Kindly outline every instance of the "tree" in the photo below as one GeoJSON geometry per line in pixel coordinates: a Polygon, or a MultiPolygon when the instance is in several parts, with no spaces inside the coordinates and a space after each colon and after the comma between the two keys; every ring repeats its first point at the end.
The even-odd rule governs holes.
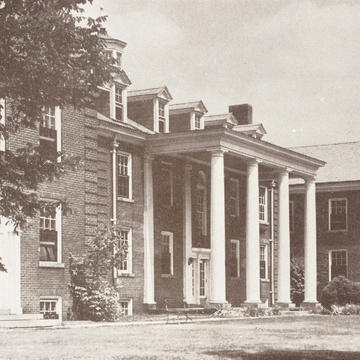
{"type": "Polygon", "coordinates": [[[303,264],[299,262],[295,259],[292,259],[291,262],[290,272],[291,282],[291,301],[297,305],[295,306],[300,306],[304,299],[304,268],[303,264]]]}
{"type": "MultiPolygon", "coordinates": [[[[7,113],[5,126],[0,124],[0,135],[6,139],[25,128],[36,128],[42,117],[43,106],[74,106],[77,110],[93,105],[98,86],[111,81],[113,75],[118,72],[114,64],[115,60],[107,58],[103,51],[105,45],[103,37],[106,33],[103,27],[106,17],[91,18],[83,16],[83,5],[93,0],[0,0],[0,97],[7,100],[7,113]]],[[[40,153],[38,145],[27,144],[19,149],[8,149],[0,155],[0,215],[10,219],[16,226],[24,226],[28,218],[36,215],[42,205],[37,190],[40,183],[58,178],[78,164],[79,160],[65,154],[56,154],[63,157],[61,162],[47,159],[40,153]]]]}

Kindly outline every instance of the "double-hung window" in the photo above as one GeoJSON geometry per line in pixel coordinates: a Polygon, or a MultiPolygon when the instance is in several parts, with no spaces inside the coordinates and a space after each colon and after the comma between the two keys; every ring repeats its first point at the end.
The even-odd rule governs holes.
{"type": "Polygon", "coordinates": [[[165,104],[161,102],[159,102],[159,108],[158,125],[158,129],[159,133],[164,133],[165,131],[165,123],[166,119],[165,114],[165,104]]]}
{"type": "Polygon", "coordinates": [[[61,206],[56,206],[49,204],[40,209],[40,225],[39,223],[40,231],[40,265],[45,265],[49,263],[61,263],[62,259],[61,238],[61,225],[62,221],[61,216],[61,206]]]}
{"type": "Polygon", "coordinates": [[[230,179],[229,190],[229,205],[230,215],[233,216],[239,216],[239,180],[237,179],[232,178],[230,179]]]}
{"type": "Polygon", "coordinates": [[[240,276],[240,241],[238,240],[231,240],[230,245],[230,271],[231,277],[235,278],[240,276]]]}
{"type": "Polygon", "coordinates": [[[123,98],[122,93],[123,89],[120,86],[116,85],[115,86],[115,119],[118,121],[123,121],[123,98]]]}
{"type": "Polygon", "coordinates": [[[132,159],[131,154],[128,153],[118,152],[118,168],[117,185],[118,197],[125,199],[132,199],[132,159]]]}
{"type": "Polygon", "coordinates": [[[267,223],[268,221],[268,214],[267,195],[267,188],[263,186],[262,185],[259,189],[259,219],[261,223],[267,223]]]}
{"type": "Polygon", "coordinates": [[[46,319],[59,319],[61,316],[62,309],[61,308],[61,298],[57,297],[41,297],[40,300],[40,313],[43,314],[43,318],[46,319]]]}
{"type": "Polygon", "coordinates": [[[164,275],[169,276],[174,275],[173,262],[173,233],[171,232],[162,231],[161,234],[161,275],[164,275]]]}
{"type": "Polygon", "coordinates": [[[44,159],[48,159],[53,161],[57,160],[60,161],[60,158],[57,157],[57,153],[61,151],[61,112],[59,107],[51,106],[45,106],[43,109],[42,119],[41,119],[39,131],[40,139],[40,153],[44,159]]]}
{"type": "Polygon", "coordinates": [[[132,299],[122,299],[121,301],[120,299],[120,304],[122,316],[132,316],[132,299]]]}
{"type": "Polygon", "coordinates": [[[330,250],[329,253],[329,281],[330,281],[336,277],[341,275],[342,276],[347,277],[348,267],[348,260],[347,251],[345,250],[330,250]]]}
{"type": "Polygon", "coordinates": [[[120,229],[118,235],[119,233],[119,245],[120,251],[124,251],[124,256],[121,262],[120,263],[118,270],[118,274],[120,275],[125,274],[131,274],[132,272],[132,233],[131,229],[120,229]]]}
{"type": "Polygon", "coordinates": [[[260,279],[265,280],[269,279],[268,278],[268,253],[267,249],[268,249],[267,245],[261,245],[260,248],[260,279]]]}
{"type": "Polygon", "coordinates": [[[346,231],[348,226],[347,213],[347,199],[345,198],[336,198],[332,199],[329,199],[329,231],[346,231]]]}
{"type": "Polygon", "coordinates": [[[195,114],[194,129],[197,130],[201,130],[201,116],[199,114],[195,114]]]}

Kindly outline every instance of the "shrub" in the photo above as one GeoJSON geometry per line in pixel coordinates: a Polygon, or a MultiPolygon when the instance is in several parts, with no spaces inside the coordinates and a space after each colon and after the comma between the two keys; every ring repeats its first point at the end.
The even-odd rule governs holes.
{"type": "Polygon", "coordinates": [[[303,302],[304,298],[304,265],[295,260],[297,259],[292,259],[291,262],[290,266],[291,286],[291,301],[297,305],[299,307],[302,302],[303,302]]]}
{"type": "Polygon", "coordinates": [[[342,276],[340,276],[335,278],[325,286],[321,293],[320,302],[325,308],[330,309],[332,305],[338,305],[343,306],[347,304],[360,304],[360,283],[354,282],[351,281],[342,276]]]}
{"type": "Polygon", "coordinates": [[[100,229],[95,238],[88,241],[87,245],[87,249],[84,255],[77,257],[70,255],[70,290],[73,300],[73,307],[72,309],[74,317],[79,320],[108,321],[115,321],[121,317],[120,295],[114,285],[114,281],[110,281],[112,272],[126,256],[127,249],[119,237],[117,232],[110,228],[100,229]]]}

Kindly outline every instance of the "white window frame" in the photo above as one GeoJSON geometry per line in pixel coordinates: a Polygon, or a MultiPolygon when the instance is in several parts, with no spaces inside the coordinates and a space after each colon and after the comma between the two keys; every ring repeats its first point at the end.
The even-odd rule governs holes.
{"type": "Polygon", "coordinates": [[[231,239],[230,241],[231,245],[230,252],[230,259],[232,254],[233,248],[232,250],[232,245],[235,244],[235,251],[237,266],[237,273],[236,277],[231,276],[233,277],[231,278],[239,278],[240,276],[240,240],[236,239],[231,239]]]}
{"type": "Polygon", "coordinates": [[[295,208],[294,204],[295,204],[293,200],[290,200],[289,203],[289,225],[290,233],[294,233],[295,231],[295,208]],[[292,213],[292,218],[291,216],[292,213]]]}
{"type": "Polygon", "coordinates": [[[332,253],[335,252],[345,252],[346,256],[346,278],[348,278],[348,265],[349,267],[348,258],[348,250],[346,249],[330,249],[328,253],[328,260],[329,268],[328,266],[329,281],[331,281],[332,273],[331,275],[332,259],[332,253]]]}
{"type": "Polygon", "coordinates": [[[329,232],[344,232],[348,231],[348,202],[347,198],[330,198],[328,201],[328,228],[329,232]],[[332,205],[331,207],[332,201],[345,201],[345,207],[346,221],[346,225],[345,229],[332,230],[331,227],[331,217],[332,205]]]}
{"type": "Polygon", "coordinates": [[[229,191],[230,195],[230,201],[235,201],[235,214],[233,213],[229,214],[234,217],[238,217],[239,215],[239,179],[235,178],[230,178],[230,187],[229,191]],[[231,185],[232,183],[235,184],[236,193],[234,198],[231,193],[231,185]]]}
{"type": "Polygon", "coordinates": [[[133,314],[133,299],[131,298],[129,299],[120,299],[120,306],[122,310],[123,308],[123,303],[126,303],[127,305],[127,314],[124,314],[124,316],[132,316],[133,314]]]}
{"type": "Polygon", "coordinates": [[[266,186],[260,186],[259,189],[259,219],[260,223],[267,224],[268,224],[268,197],[267,192],[268,190],[266,186]],[[264,189],[264,204],[262,205],[264,208],[264,219],[261,219],[260,216],[261,212],[260,211],[260,193],[261,189],[264,189]]]}
{"type": "MultiPolygon", "coordinates": [[[[197,180],[196,187],[196,191],[201,190],[205,191],[204,192],[203,202],[202,221],[202,227],[201,231],[202,231],[201,235],[203,236],[207,236],[207,186],[206,175],[203,171],[199,171],[198,174],[198,179],[200,176],[203,180],[203,182],[201,185],[197,180]]],[[[196,211],[198,213],[199,213],[197,209],[196,211]]]]}
{"type": "MultiPolygon", "coordinates": [[[[56,302],[55,308],[56,312],[59,316],[60,323],[62,320],[62,297],[58,296],[40,296],[39,303],[39,307],[41,302],[56,302]]],[[[42,313],[41,310],[40,313],[42,313]]]]}
{"type": "Polygon", "coordinates": [[[167,277],[174,276],[174,257],[173,238],[173,232],[163,231],[161,231],[161,248],[163,243],[163,238],[164,236],[168,236],[169,242],[170,261],[170,274],[165,274],[161,273],[161,277],[167,277]]]}
{"type": "MultiPolygon", "coordinates": [[[[6,103],[4,98],[0,98],[0,103],[1,107],[0,112],[0,124],[5,126],[6,112],[6,103]]],[[[0,138],[0,151],[4,152],[6,148],[6,142],[4,137],[1,133],[0,138]]]]}
{"type": "Polygon", "coordinates": [[[132,154],[130,153],[125,152],[121,151],[117,151],[117,171],[116,175],[117,177],[117,181],[116,185],[117,187],[116,191],[118,195],[119,194],[118,189],[119,166],[119,156],[126,156],[128,159],[127,169],[128,173],[129,181],[129,192],[128,197],[124,197],[119,195],[117,196],[118,200],[131,200],[133,199],[132,186],[132,154]]]}
{"type": "MultiPolygon", "coordinates": [[[[57,144],[57,152],[61,152],[62,150],[62,133],[61,135],[62,129],[62,123],[61,118],[62,120],[62,114],[61,109],[59,106],[55,106],[54,108],[55,118],[55,126],[56,134],[57,140],[56,138],[57,144]]],[[[61,161],[61,157],[60,155],[57,159],[57,162],[60,163],[61,161]]],[[[45,114],[46,107],[43,107],[43,116],[47,114],[45,114]]],[[[49,138],[44,138],[47,139],[49,138]]]]}
{"type": "Polygon", "coordinates": [[[207,270],[208,264],[208,259],[200,257],[198,263],[199,281],[199,298],[201,298],[203,299],[207,297],[208,288],[207,287],[207,276],[208,268],[207,270]],[[205,294],[201,295],[201,263],[203,263],[204,267],[204,293],[205,294]]]}
{"type": "Polygon", "coordinates": [[[118,84],[115,84],[113,88],[114,90],[114,119],[119,122],[124,122],[124,110],[123,87],[118,84]],[[116,117],[117,109],[118,107],[121,111],[121,119],[117,119],[116,117]],[[117,95],[117,89],[121,91],[120,92],[121,95],[117,95]],[[121,102],[118,101],[118,96],[122,97],[121,98],[121,102]]]}
{"type": "Polygon", "coordinates": [[[173,167],[172,163],[166,162],[161,162],[161,166],[167,169],[168,171],[170,187],[170,204],[165,204],[171,207],[174,205],[174,188],[173,171],[173,167]]]}
{"type": "Polygon", "coordinates": [[[260,280],[267,280],[269,279],[268,268],[268,261],[269,257],[268,250],[268,245],[266,244],[262,244],[260,245],[259,254],[259,274],[260,272],[260,261],[262,261],[261,256],[261,248],[265,249],[264,250],[264,254],[263,252],[265,264],[265,277],[262,278],[260,275],[260,280]]]}
{"type": "MultiPolygon", "coordinates": [[[[59,267],[63,268],[64,266],[63,262],[62,261],[62,208],[60,203],[56,208],[55,211],[55,229],[57,232],[57,260],[55,261],[40,261],[39,259],[39,266],[42,267],[59,267]]],[[[40,238],[39,240],[39,251],[40,249],[40,238]]],[[[39,225],[39,229],[40,231],[40,227],[39,225]]]]}
{"type": "Polygon", "coordinates": [[[127,252],[127,256],[125,260],[123,260],[127,262],[127,269],[117,269],[117,276],[123,276],[127,274],[133,274],[133,270],[132,268],[133,264],[132,257],[133,259],[133,254],[132,250],[133,246],[132,241],[132,228],[122,227],[117,231],[122,232],[120,231],[127,232],[127,239],[128,245],[127,252]]]}

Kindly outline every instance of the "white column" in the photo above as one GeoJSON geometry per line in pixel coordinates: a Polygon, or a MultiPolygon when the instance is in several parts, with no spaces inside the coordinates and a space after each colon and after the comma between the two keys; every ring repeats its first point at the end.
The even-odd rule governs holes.
{"type": "Polygon", "coordinates": [[[154,230],[153,207],[153,186],[152,165],[153,157],[145,155],[144,160],[144,304],[149,305],[155,305],[154,296],[154,230]]]}
{"type": "Polygon", "coordinates": [[[183,210],[183,274],[183,278],[184,284],[183,288],[184,292],[184,301],[189,304],[194,302],[192,294],[192,268],[189,262],[192,252],[192,231],[191,190],[191,172],[192,166],[189,164],[185,164],[184,171],[184,179],[183,210]]]}
{"type": "Polygon", "coordinates": [[[112,224],[116,226],[117,218],[117,151],[118,145],[115,141],[112,145],[113,146],[111,151],[112,157],[112,224]]]}
{"type": "Polygon", "coordinates": [[[246,211],[246,303],[253,304],[260,303],[260,289],[259,258],[260,246],[259,223],[259,191],[258,168],[258,162],[254,160],[247,164],[247,188],[246,211]]]}
{"type": "Polygon", "coordinates": [[[305,195],[304,218],[304,252],[305,274],[305,290],[304,303],[317,303],[317,252],[316,229],[316,207],[315,184],[315,179],[305,179],[305,184],[306,190],[305,195]]]}
{"type": "Polygon", "coordinates": [[[278,211],[279,215],[278,222],[278,303],[287,304],[291,302],[290,297],[290,240],[289,217],[289,174],[287,170],[283,170],[279,175],[278,192],[279,190],[278,199],[278,211]]]}
{"type": "Polygon", "coordinates": [[[225,251],[225,207],[224,184],[224,155],[223,151],[211,152],[211,210],[210,208],[211,217],[210,231],[211,241],[210,282],[210,303],[217,303],[222,304],[226,303],[226,296],[225,251]]]}

